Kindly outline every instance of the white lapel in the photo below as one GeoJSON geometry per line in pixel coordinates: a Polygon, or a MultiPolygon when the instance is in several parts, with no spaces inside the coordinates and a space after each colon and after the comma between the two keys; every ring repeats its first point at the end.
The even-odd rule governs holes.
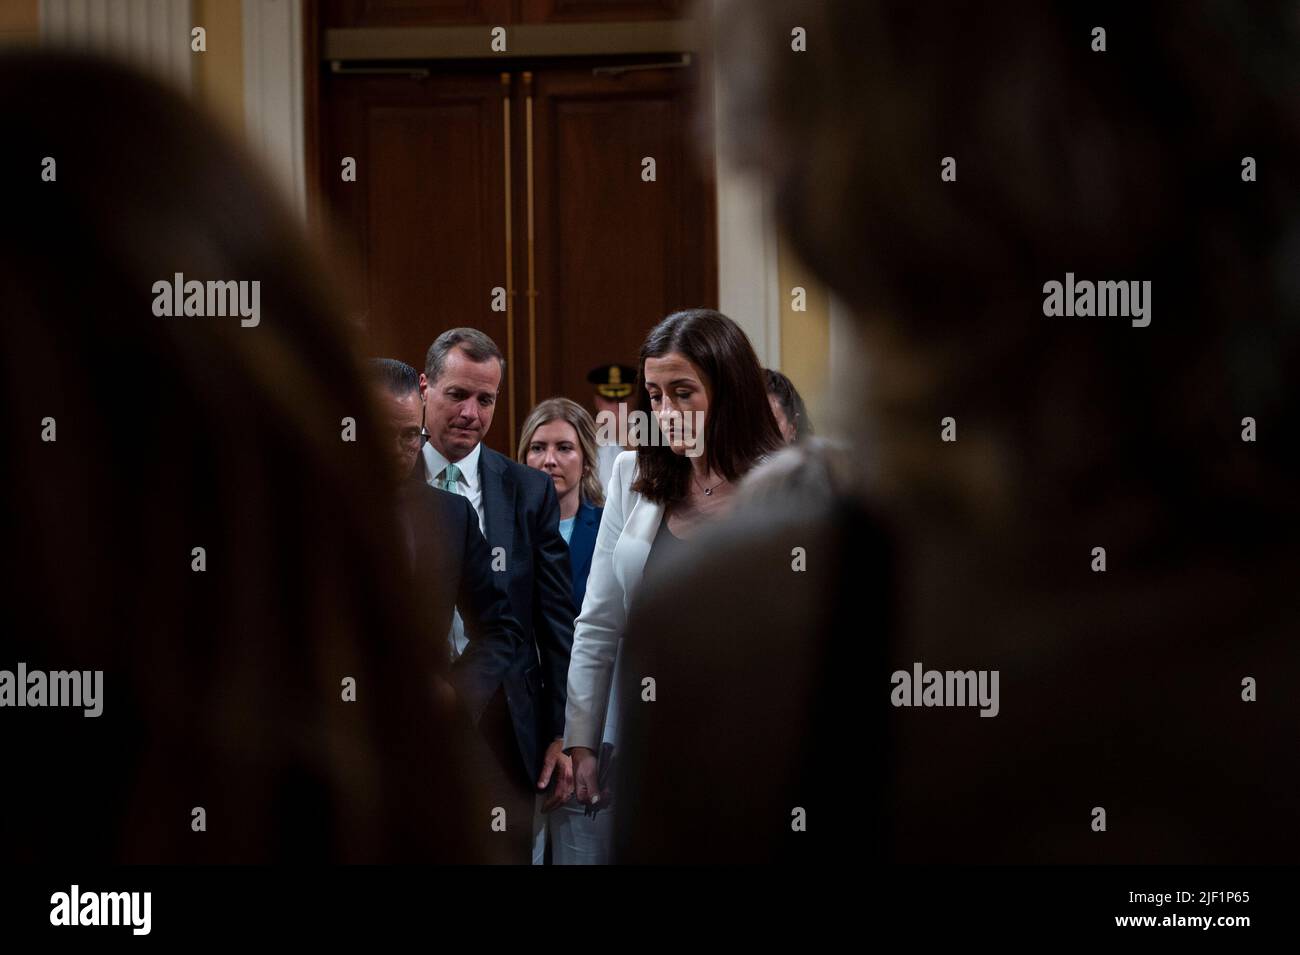
{"type": "Polygon", "coordinates": [[[639,588],[650,549],[663,517],[664,506],[650,501],[638,494],[635,499],[616,548],[614,556],[614,570],[616,578],[623,589],[625,606],[630,606],[631,599],[639,588]]]}

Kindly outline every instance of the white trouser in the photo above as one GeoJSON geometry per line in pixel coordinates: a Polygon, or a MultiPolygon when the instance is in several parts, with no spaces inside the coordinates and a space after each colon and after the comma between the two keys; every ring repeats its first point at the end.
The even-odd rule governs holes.
{"type": "Polygon", "coordinates": [[[566,803],[546,815],[536,813],[543,821],[541,830],[534,842],[533,865],[542,864],[547,833],[551,841],[552,863],[556,865],[610,865],[612,854],[613,810],[602,810],[594,818],[585,816],[585,807],[572,796],[566,803]]]}

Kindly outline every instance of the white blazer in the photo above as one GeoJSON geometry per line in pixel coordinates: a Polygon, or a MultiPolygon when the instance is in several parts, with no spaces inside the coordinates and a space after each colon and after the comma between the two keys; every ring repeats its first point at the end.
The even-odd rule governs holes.
{"type": "Polygon", "coordinates": [[[629,606],[641,582],[648,554],[664,514],[664,505],[651,502],[630,489],[636,472],[636,452],[624,451],[616,459],[597,536],[583,605],[576,621],[568,674],[566,720],[564,747],[584,746],[599,752],[602,739],[613,741],[615,717],[606,725],[607,702],[616,709],[616,700],[610,700],[619,643],[624,632],[629,606]]]}

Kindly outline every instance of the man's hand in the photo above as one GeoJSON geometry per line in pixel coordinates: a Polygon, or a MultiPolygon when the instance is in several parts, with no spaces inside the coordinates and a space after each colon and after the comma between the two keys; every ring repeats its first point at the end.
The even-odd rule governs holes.
{"type": "Polygon", "coordinates": [[[595,805],[600,802],[600,792],[598,771],[600,763],[595,752],[585,747],[572,747],[572,757],[574,781],[578,802],[595,805]]]}
{"type": "Polygon", "coordinates": [[[543,804],[542,811],[547,813],[565,803],[574,791],[573,760],[563,752],[563,739],[556,739],[547,748],[540,777],[537,782],[538,790],[545,790],[550,783],[553,774],[557,775],[554,793],[543,804]]]}

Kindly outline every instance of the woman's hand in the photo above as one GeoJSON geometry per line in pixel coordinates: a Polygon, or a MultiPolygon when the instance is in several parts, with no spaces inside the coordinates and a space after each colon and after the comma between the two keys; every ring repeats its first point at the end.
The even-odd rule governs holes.
{"type": "Polygon", "coordinates": [[[580,803],[596,805],[600,800],[598,769],[599,763],[597,755],[591,749],[584,747],[573,747],[572,752],[573,769],[576,797],[580,803]]]}
{"type": "Polygon", "coordinates": [[[548,747],[545,754],[542,771],[537,783],[538,790],[545,790],[550,783],[553,775],[557,778],[554,792],[547,798],[542,807],[542,812],[547,813],[564,804],[574,792],[574,781],[571,758],[563,752],[563,739],[556,739],[548,747]]]}

